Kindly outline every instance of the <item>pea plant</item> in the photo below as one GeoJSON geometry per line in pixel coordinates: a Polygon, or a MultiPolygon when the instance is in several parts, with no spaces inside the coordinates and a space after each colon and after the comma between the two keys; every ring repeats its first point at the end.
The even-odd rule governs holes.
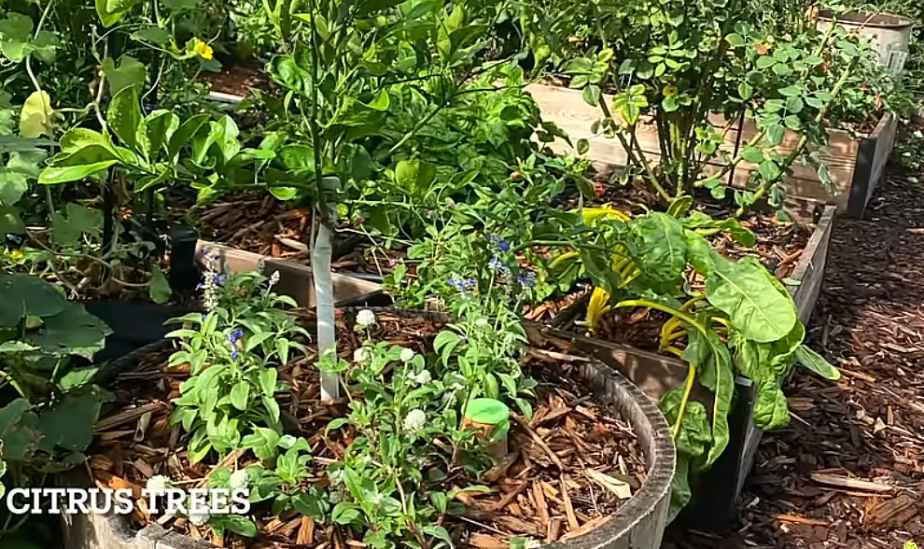
{"type": "Polygon", "coordinates": [[[752,418],[759,429],[770,430],[787,425],[790,413],[780,384],[797,363],[828,379],[838,379],[838,371],[804,344],[805,330],[788,290],[752,256],[732,261],[714,251],[706,237],[724,230],[742,243],[753,245],[755,237],[733,219],[716,221],[698,211],[690,211],[691,199],[674,203],[668,213],[652,212],[635,218],[617,210],[574,213],[571,237],[576,254],[569,254],[564,262],[578,262],[597,287],[589,304],[585,325],[591,332],[605,313],[621,309],[645,309],[663,312],[670,318],[661,325],[658,347],[663,352],[677,356],[689,365],[686,382],[665,395],[660,405],[671,424],[679,455],[672,505],[673,517],[691,497],[687,477],[709,468],[727,447],[729,434],[727,419],[735,389],[734,376],[742,376],[753,381],[757,396],[752,418]],[[715,399],[711,411],[689,397],[696,383],[711,391],[715,399]]]}

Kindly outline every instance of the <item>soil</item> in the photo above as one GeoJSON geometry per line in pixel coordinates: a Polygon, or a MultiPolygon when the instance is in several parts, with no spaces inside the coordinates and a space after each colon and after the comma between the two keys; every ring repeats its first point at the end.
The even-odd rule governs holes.
{"type": "Polygon", "coordinates": [[[268,90],[271,86],[270,81],[261,66],[255,65],[224,65],[221,72],[205,72],[201,74],[200,78],[210,85],[213,91],[245,97],[254,89],[268,90]]]}
{"type": "MultiPolygon", "coordinates": [[[[539,382],[532,420],[516,416],[508,438],[509,454],[479,479],[466,477],[461,471],[449,476],[453,487],[479,483],[492,489],[487,493],[464,493],[456,498],[466,506],[463,516],[446,516],[443,524],[463,546],[490,548],[506,547],[513,536],[529,536],[552,541],[563,541],[600,526],[626,501],[600,484],[600,478],[624,484],[635,494],[645,480],[645,460],[630,425],[593,401],[588,389],[569,374],[570,365],[546,354],[529,354],[528,372],[539,382]]],[[[204,485],[212,468],[202,464],[189,464],[177,429],[169,427],[170,400],[177,397],[179,383],[189,375],[181,368],[167,371],[165,365],[170,349],[149,353],[137,368],[118,376],[112,388],[118,404],[100,420],[88,467],[99,487],[141,489],[152,475],[163,474],[185,487],[204,485]],[[147,410],[149,418],[139,420],[147,410]]],[[[345,428],[325,436],[325,427],[332,418],[346,411],[346,402],[332,407],[320,406],[318,380],[312,356],[296,360],[280,370],[280,378],[293,389],[286,395],[276,395],[291,432],[306,437],[313,451],[311,483],[324,489],[326,464],[342,455],[352,436],[345,428]]],[[[224,540],[230,547],[321,547],[361,546],[362,535],[295,515],[279,517],[257,510],[259,535],[254,541],[224,540]]],[[[373,338],[427,352],[442,324],[422,318],[379,311],[373,338]]],[[[338,319],[339,348],[343,357],[348,359],[359,342],[351,319],[341,314],[338,319]]],[[[166,521],[167,526],[197,539],[209,539],[208,529],[195,527],[183,518],[166,521]]],[[[244,467],[253,459],[235,451],[219,465],[234,468],[244,467]]],[[[139,505],[132,518],[138,527],[157,519],[139,505]]]]}
{"type": "Polygon", "coordinates": [[[902,174],[892,168],[863,220],[837,219],[833,231],[823,289],[813,317],[809,337],[811,346],[841,368],[843,379],[831,385],[799,369],[787,386],[792,417],[789,427],[763,436],[753,472],[739,503],[740,519],[735,530],[708,536],[694,532],[672,531],[673,542],[664,547],[899,548],[908,540],[924,543],[924,314],[924,188],[906,179],[916,174],[902,174]]]}

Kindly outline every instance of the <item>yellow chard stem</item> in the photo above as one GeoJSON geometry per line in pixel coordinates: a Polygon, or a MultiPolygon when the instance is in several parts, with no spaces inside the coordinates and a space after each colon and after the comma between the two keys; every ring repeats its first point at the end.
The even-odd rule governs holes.
{"type": "Polygon", "coordinates": [[[684,417],[686,408],[692,389],[696,374],[697,368],[695,363],[690,362],[683,393],[676,421],[672,428],[672,434],[674,439],[677,439],[684,417]]]}

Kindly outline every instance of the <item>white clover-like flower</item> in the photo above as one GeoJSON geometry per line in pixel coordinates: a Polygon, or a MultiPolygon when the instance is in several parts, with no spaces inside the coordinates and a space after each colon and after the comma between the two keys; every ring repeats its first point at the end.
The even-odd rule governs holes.
{"type": "Polygon", "coordinates": [[[365,347],[360,347],[355,349],[353,355],[353,362],[360,364],[365,363],[371,356],[370,350],[365,347]]]}
{"type": "Polygon", "coordinates": [[[375,324],[376,320],[375,314],[372,310],[368,309],[363,309],[358,312],[356,319],[356,324],[363,328],[366,328],[375,324]]]}
{"type": "Polygon", "coordinates": [[[400,354],[400,360],[405,363],[410,362],[414,358],[416,354],[413,350],[408,348],[403,348],[400,354]]]}
{"type": "Polygon", "coordinates": [[[488,326],[489,324],[488,320],[484,318],[480,318],[476,320],[475,325],[480,328],[484,328],[488,326]]]}
{"type": "Polygon", "coordinates": [[[229,481],[229,487],[232,489],[242,489],[247,487],[249,483],[249,472],[245,469],[240,469],[231,474],[229,481]]]}
{"type": "Polygon", "coordinates": [[[196,526],[202,526],[206,524],[210,518],[209,511],[205,510],[200,512],[189,512],[188,518],[191,523],[196,526]]]}
{"type": "Polygon", "coordinates": [[[425,385],[431,382],[432,378],[431,373],[425,369],[420,372],[416,374],[412,374],[410,377],[416,384],[421,385],[425,385]]]}
{"type": "Polygon", "coordinates": [[[154,475],[147,480],[146,487],[146,491],[150,494],[164,494],[168,488],[172,487],[172,484],[169,478],[163,475],[154,475]]]}
{"type": "Polygon", "coordinates": [[[268,284],[269,284],[268,288],[270,288],[270,289],[278,283],[280,279],[280,270],[279,272],[278,270],[273,272],[270,276],[268,284]]]}
{"type": "Polygon", "coordinates": [[[404,429],[412,433],[419,431],[426,425],[426,415],[424,411],[419,409],[413,409],[406,416],[403,423],[404,429]]]}

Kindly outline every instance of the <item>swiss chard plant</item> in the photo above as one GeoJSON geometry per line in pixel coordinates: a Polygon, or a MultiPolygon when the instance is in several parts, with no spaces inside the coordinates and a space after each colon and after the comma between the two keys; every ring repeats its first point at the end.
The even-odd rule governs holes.
{"type": "Polygon", "coordinates": [[[752,416],[756,426],[767,431],[785,426],[789,420],[787,400],[780,385],[797,363],[829,379],[837,379],[840,373],[804,344],[805,330],[788,290],[752,256],[732,261],[715,252],[706,237],[723,230],[744,245],[754,245],[754,236],[732,219],[714,220],[700,212],[690,210],[691,199],[675,202],[667,213],[654,212],[635,217],[611,208],[592,209],[570,214],[571,231],[558,231],[574,242],[571,252],[565,251],[556,268],[568,269],[567,262],[576,263],[597,286],[588,305],[585,327],[592,332],[602,316],[611,312],[645,310],[658,311],[668,318],[661,324],[658,349],[681,359],[689,366],[686,383],[664,395],[660,405],[670,422],[679,453],[671,516],[675,516],[691,497],[687,477],[709,468],[725,450],[729,439],[728,416],[735,390],[736,375],[752,380],[757,397],[752,416]],[[714,395],[710,411],[689,396],[698,383],[714,395]]]}

